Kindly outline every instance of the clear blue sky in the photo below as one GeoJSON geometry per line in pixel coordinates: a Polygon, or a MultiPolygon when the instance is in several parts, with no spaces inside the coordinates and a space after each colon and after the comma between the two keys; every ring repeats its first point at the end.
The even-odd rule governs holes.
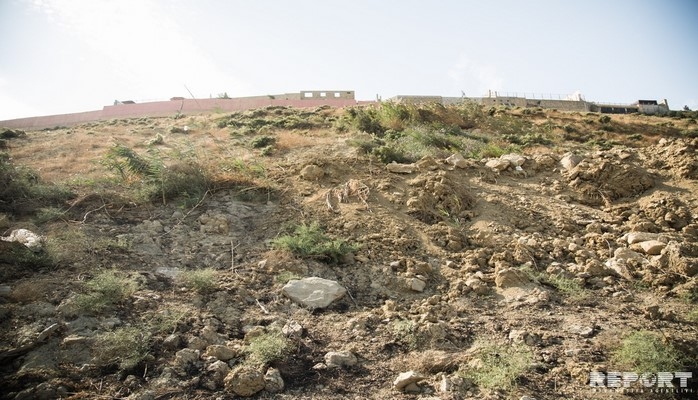
{"type": "Polygon", "coordinates": [[[458,96],[480,96],[488,91],[567,94],[580,90],[587,100],[630,103],[638,99],[668,99],[671,109],[698,108],[698,0],[597,0],[575,1],[549,0],[448,0],[423,1],[401,0],[131,0],[0,0],[0,119],[101,109],[116,99],[148,100],[190,95],[184,85],[198,98],[226,92],[232,97],[324,89],[355,90],[358,99],[387,98],[399,94],[458,96]]]}

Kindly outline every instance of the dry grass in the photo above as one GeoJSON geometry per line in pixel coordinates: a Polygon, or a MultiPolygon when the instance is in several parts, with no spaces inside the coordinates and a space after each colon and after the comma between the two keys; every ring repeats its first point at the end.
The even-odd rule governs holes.
{"type": "Polygon", "coordinates": [[[333,139],[326,136],[318,136],[317,134],[309,135],[291,131],[279,131],[276,135],[276,146],[279,150],[284,151],[306,147],[311,147],[320,144],[332,143],[333,139]]]}

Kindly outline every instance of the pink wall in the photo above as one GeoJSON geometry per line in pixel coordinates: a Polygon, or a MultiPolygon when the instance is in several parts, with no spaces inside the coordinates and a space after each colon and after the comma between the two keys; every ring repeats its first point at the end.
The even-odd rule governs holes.
{"type": "Polygon", "coordinates": [[[218,99],[190,99],[143,103],[137,104],[125,104],[106,106],[101,110],[76,113],[24,118],[0,121],[0,127],[15,129],[35,130],[60,126],[70,126],[92,121],[107,120],[117,118],[157,117],[174,116],[180,109],[183,114],[192,114],[217,111],[231,112],[273,106],[287,106],[299,108],[313,108],[325,105],[339,108],[344,107],[374,103],[373,101],[359,101],[352,99],[313,99],[295,100],[273,99],[266,97],[252,97],[250,98],[218,99]]]}

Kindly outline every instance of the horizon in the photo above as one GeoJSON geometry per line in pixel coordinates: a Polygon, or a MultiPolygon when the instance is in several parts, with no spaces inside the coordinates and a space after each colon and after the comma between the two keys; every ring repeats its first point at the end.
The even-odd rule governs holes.
{"type": "Polygon", "coordinates": [[[349,4],[310,0],[249,2],[205,0],[192,5],[183,0],[157,1],[8,0],[0,3],[0,53],[0,120],[98,110],[113,104],[114,100],[143,102],[179,97],[203,99],[225,93],[234,98],[309,90],[354,89],[357,100],[387,99],[399,95],[428,95],[450,97],[481,97],[489,91],[564,96],[581,93],[587,101],[630,104],[640,99],[668,100],[671,110],[698,109],[698,54],[692,41],[698,31],[694,23],[698,14],[698,3],[688,0],[676,0],[660,3],[623,0],[610,3],[594,0],[582,4],[544,0],[525,3],[503,0],[484,3],[472,1],[442,1],[426,4],[416,1],[387,1],[376,4],[361,0],[349,4]]]}

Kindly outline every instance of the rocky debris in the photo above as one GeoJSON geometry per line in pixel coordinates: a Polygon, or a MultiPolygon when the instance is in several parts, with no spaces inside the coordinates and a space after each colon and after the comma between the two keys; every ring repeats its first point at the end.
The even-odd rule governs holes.
{"type": "Polygon", "coordinates": [[[330,352],[326,353],[324,357],[325,363],[329,368],[337,368],[352,367],[358,363],[358,359],[352,352],[348,351],[341,351],[337,352],[330,352]]]}
{"type": "Polygon", "coordinates": [[[11,232],[9,236],[5,237],[0,237],[0,240],[8,242],[18,242],[35,252],[39,252],[42,250],[43,240],[41,236],[34,233],[29,230],[25,229],[16,229],[11,232]]]}
{"type": "Polygon", "coordinates": [[[304,167],[300,172],[301,178],[306,180],[313,181],[319,180],[323,177],[325,173],[321,167],[311,164],[304,167]]]}
{"type": "Polygon", "coordinates": [[[301,338],[303,332],[303,328],[298,322],[291,320],[284,325],[281,330],[283,335],[290,339],[296,339],[301,338]]]}
{"type": "Polygon", "coordinates": [[[184,369],[191,365],[199,361],[200,354],[199,350],[189,349],[191,348],[186,348],[176,352],[175,357],[175,366],[184,369]]]}
{"type": "Polygon", "coordinates": [[[420,292],[424,291],[424,290],[426,286],[426,282],[418,277],[413,277],[415,278],[409,278],[407,282],[408,282],[408,288],[413,291],[420,292]]]}
{"type": "Polygon", "coordinates": [[[420,373],[413,370],[402,373],[400,373],[393,383],[393,387],[395,390],[402,391],[409,393],[415,393],[421,391],[417,384],[419,382],[427,378],[420,373]]]}
{"type": "Polygon", "coordinates": [[[585,338],[589,338],[595,335],[595,330],[593,326],[578,325],[573,325],[567,328],[568,332],[578,335],[581,337],[585,338]]]}
{"type": "Polygon", "coordinates": [[[519,168],[523,166],[527,159],[523,156],[518,154],[512,153],[508,153],[510,154],[505,154],[501,156],[500,157],[501,160],[505,160],[509,162],[511,166],[515,168],[519,168]]]}
{"type": "Polygon", "coordinates": [[[206,367],[207,377],[202,384],[210,390],[216,390],[224,385],[224,380],[230,371],[229,365],[225,362],[221,360],[217,360],[206,367]]]}
{"type": "Polygon", "coordinates": [[[654,178],[643,169],[615,160],[595,159],[586,159],[580,162],[566,174],[569,184],[578,194],[578,200],[583,203],[592,205],[607,204],[617,199],[634,197],[654,186],[654,178]]]}
{"type": "Polygon", "coordinates": [[[663,250],[660,256],[653,260],[652,265],[657,266],[660,270],[674,272],[689,277],[695,277],[698,273],[698,244],[694,243],[687,243],[669,242],[663,250]]]}
{"type": "Polygon", "coordinates": [[[257,368],[243,365],[234,369],[224,378],[225,389],[243,397],[249,397],[265,389],[266,384],[265,379],[265,375],[260,372],[257,368]]]}
{"type": "Polygon", "coordinates": [[[468,219],[470,215],[468,211],[474,203],[474,199],[466,187],[455,183],[451,176],[456,172],[444,171],[433,171],[420,174],[406,183],[413,188],[405,204],[408,208],[407,213],[423,222],[431,225],[439,222],[456,219],[468,219]]]}
{"type": "Polygon", "coordinates": [[[290,280],[282,289],[282,293],[297,303],[312,309],[319,308],[325,308],[335,301],[343,297],[346,293],[346,289],[337,282],[317,277],[311,277],[298,280],[290,280]]]}
{"type": "Polygon", "coordinates": [[[420,171],[431,171],[435,170],[439,168],[439,165],[433,157],[429,156],[426,156],[416,162],[415,164],[420,171]]]}
{"type": "Polygon", "coordinates": [[[420,169],[414,164],[400,164],[393,161],[393,162],[386,165],[386,168],[389,172],[403,174],[410,174],[420,169]]]}

